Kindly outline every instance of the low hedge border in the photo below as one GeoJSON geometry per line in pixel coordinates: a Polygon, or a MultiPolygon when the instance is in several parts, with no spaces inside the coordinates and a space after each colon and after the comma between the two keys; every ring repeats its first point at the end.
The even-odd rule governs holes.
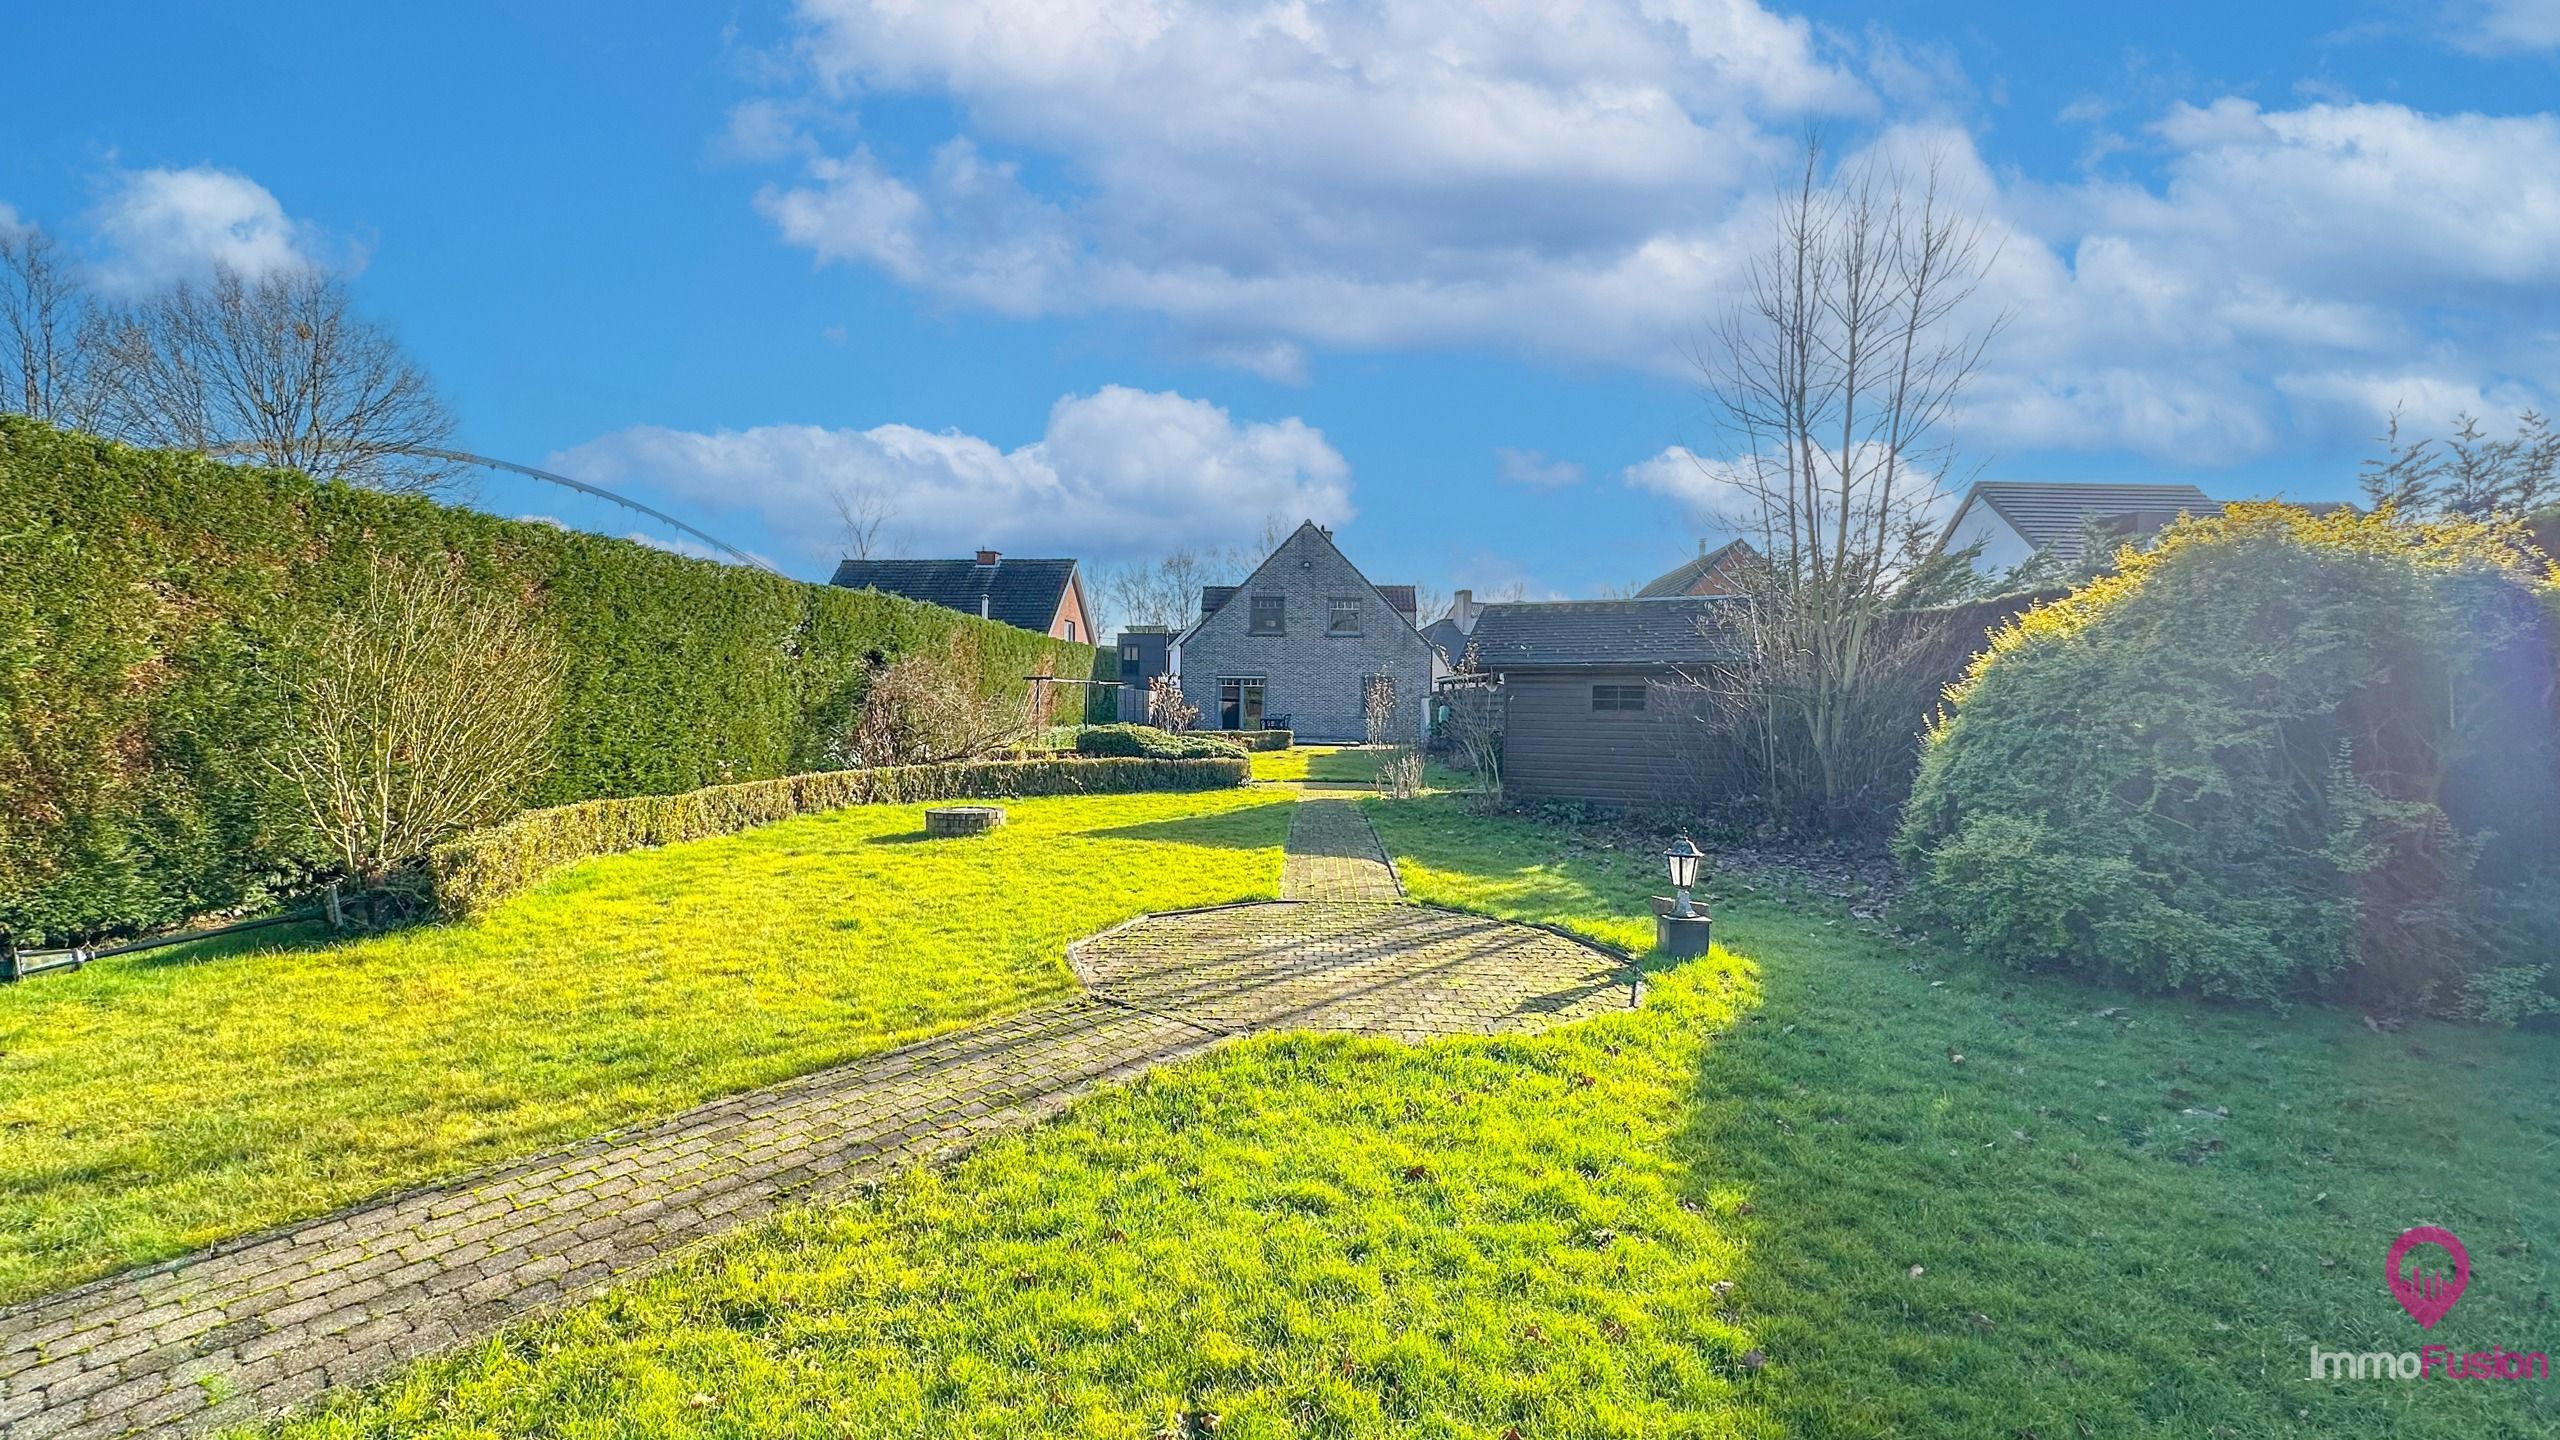
{"type": "Polygon", "coordinates": [[[818,772],[703,788],[678,794],[589,801],[532,811],[441,845],[428,856],[428,878],[439,912],[457,920],[478,914],[560,868],[584,859],[735,832],[796,816],[867,804],[1210,789],[1243,786],[1251,777],[1242,758],[1166,759],[1070,758],[990,761],[818,772]]]}
{"type": "Polygon", "coordinates": [[[1245,747],[1225,738],[1198,732],[1168,732],[1155,727],[1131,724],[1088,726],[1076,735],[1076,749],[1080,754],[1093,757],[1127,757],[1170,760],[1214,757],[1243,758],[1245,747]]]}
{"type": "Polygon", "coordinates": [[[1196,730],[1183,733],[1209,736],[1230,741],[1249,751],[1275,751],[1291,749],[1294,744],[1294,733],[1285,729],[1263,729],[1259,730],[1196,730]]]}

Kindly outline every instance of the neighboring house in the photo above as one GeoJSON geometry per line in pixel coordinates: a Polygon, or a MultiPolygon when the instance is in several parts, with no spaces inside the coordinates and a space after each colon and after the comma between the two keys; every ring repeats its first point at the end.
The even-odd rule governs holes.
{"type": "Polygon", "coordinates": [[[1131,626],[1119,632],[1116,643],[1118,656],[1119,716],[1132,722],[1146,720],[1150,687],[1157,677],[1171,673],[1171,646],[1174,633],[1166,626],[1131,626]]]}
{"type": "Polygon", "coordinates": [[[1076,560],[1068,559],[1007,559],[995,550],[980,550],[973,560],[843,560],[831,580],[834,585],[894,594],[1069,641],[1092,645],[1097,642],[1076,560]]]}
{"type": "Polygon", "coordinates": [[[1203,728],[1254,729],[1285,723],[1304,740],[1353,743],[1365,738],[1366,693],[1379,676],[1394,683],[1399,730],[1421,739],[1434,671],[1432,650],[1416,628],[1412,586],[1374,586],[1336,547],[1329,532],[1309,522],[1298,527],[1241,585],[1204,587],[1201,616],[1174,641],[1173,663],[1187,701],[1200,709],[1203,728]]]}
{"type": "Polygon", "coordinates": [[[1746,593],[1760,556],[1746,541],[1735,540],[1710,550],[1705,539],[1700,539],[1698,556],[1646,584],[1637,591],[1635,598],[1650,599],[1683,596],[1736,595],[1746,593]]]}
{"type": "Polygon", "coordinates": [[[2224,507],[2193,484],[2090,484],[2047,482],[1982,481],[1972,486],[1937,542],[1941,553],[1981,546],[1972,568],[1979,574],[2006,575],[2039,555],[2066,569],[2083,560],[2084,542],[2093,523],[2130,541],[2148,538],[2182,515],[2217,516],[2224,507]]]}
{"type": "Polygon", "coordinates": [[[1449,613],[1421,627],[1421,633],[1437,654],[1436,669],[1442,673],[1455,668],[1463,661],[1467,640],[1484,608],[1476,603],[1471,589],[1455,590],[1449,613]]]}
{"type": "Polygon", "coordinates": [[[1747,601],[1731,596],[1670,596],[1648,599],[1501,604],[1486,607],[1474,627],[1471,642],[1483,670],[1499,675],[1504,732],[1503,783],[1506,796],[1580,800],[1641,807],[1692,798],[1714,778],[1691,773],[1699,751],[1692,680],[1730,652],[1724,618],[1747,601]]]}

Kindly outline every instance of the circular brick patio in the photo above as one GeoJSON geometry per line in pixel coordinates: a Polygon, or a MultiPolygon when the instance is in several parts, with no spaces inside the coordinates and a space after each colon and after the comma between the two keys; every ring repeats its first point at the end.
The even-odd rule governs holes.
{"type": "Polygon", "coordinates": [[[1078,976],[1098,997],[1228,1031],[1295,1028],[1346,1031],[1414,1040],[1449,1034],[1524,1033],[1633,1006],[1633,975],[1624,957],[1543,929],[1410,904],[1280,901],[1145,917],[1079,942],[1068,953],[1078,976]]]}

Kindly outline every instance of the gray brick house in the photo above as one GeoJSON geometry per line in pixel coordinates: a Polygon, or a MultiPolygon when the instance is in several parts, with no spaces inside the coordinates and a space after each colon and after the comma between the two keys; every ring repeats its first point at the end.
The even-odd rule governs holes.
{"type": "Polygon", "coordinates": [[[1414,592],[1410,586],[1375,587],[1336,548],[1329,532],[1310,522],[1300,525],[1241,585],[1205,588],[1200,619],[1175,640],[1175,665],[1186,700],[1199,709],[1203,728],[1255,729],[1283,722],[1308,742],[1356,742],[1365,738],[1365,695],[1374,678],[1393,682],[1401,731],[1423,739],[1433,671],[1431,648],[1416,629],[1414,592]]]}

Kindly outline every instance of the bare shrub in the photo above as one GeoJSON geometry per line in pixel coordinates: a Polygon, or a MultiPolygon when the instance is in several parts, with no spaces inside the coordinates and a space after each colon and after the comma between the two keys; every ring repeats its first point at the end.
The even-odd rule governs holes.
{"type": "Polygon", "coordinates": [[[1147,705],[1147,723],[1169,733],[1180,733],[1196,722],[1199,716],[1198,708],[1188,701],[1175,677],[1168,675],[1157,675],[1149,683],[1147,705]]]}
{"type": "Polygon", "coordinates": [[[289,738],[270,763],[294,788],[305,819],[347,873],[370,889],[419,860],[439,841],[509,816],[547,765],[561,676],[560,652],[521,605],[472,588],[447,563],[375,558],[363,594],[318,637],[306,672],[288,685],[289,738]]]}
{"type": "Polygon", "coordinates": [[[901,656],[873,670],[853,727],[840,746],[847,763],[859,766],[930,764],[981,758],[1005,747],[1046,725],[1045,685],[1033,684],[1029,697],[1016,697],[986,685],[976,632],[962,628],[941,646],[901,656]]]}
{"type": "Polygon", "coordinates": [[[1376,772],[1376,787],[1392,798],[1405,799],[1420,794],[1424,759],[1403,721],[1397,684],[1392,676],[1382,673],[1369,676],[1364,683],[1364,733],[1369,746],[1380,752],[1376,772]]]}

